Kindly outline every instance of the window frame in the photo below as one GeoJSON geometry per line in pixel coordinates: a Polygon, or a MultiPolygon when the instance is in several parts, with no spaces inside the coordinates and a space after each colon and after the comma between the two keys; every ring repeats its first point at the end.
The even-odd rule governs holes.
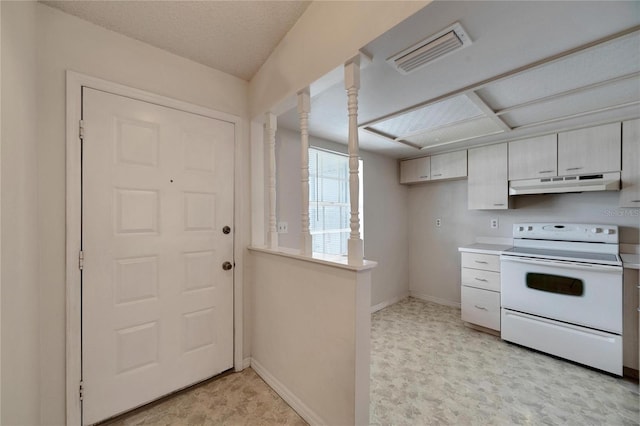
{"type": "MultiPolygon", "coordinates": [[[[349,158],[348,154],[334,151],[314,146],[309,146],[309,202],[308,206],[313,252],[331,255],[344,256],[348,255],[348,241],[351,230],[349,221],[351,208],[349,182],[349,158]],[[315,227],[312,225],[314,218],[312,211],[315,210],[316,218],[320,207],[332,207],[345,208],[347,211],[347,226],[344,228],[326,228],[326,215],[323,216],[323,229],[319,229],[311,230],[315,227]],[[323,176],[320,174],[320,170],[317,163],[314,169],[311,165],[312,160],[318,161],[318,155],[333,155],[337,157],[342,157],[345,161],[345,177],[323,176]],[[320,194],[319,183],[320,179],[334,180],[346,185],[346,189],[345,194],[346,202],[338,201],[322,201],[318,200],[320,194]],[[341,234],[340,249],[340,253],[336,253],[329,250],[326,241],[321,242],[322,249],[319,252],[316,248],[318,245],[316,239],[318,235],[337,234],[341,234]],[[347,237],[343,247],[342,234],[346,234],[347,237]],[[313,182],[317,184],[314,192],[312,186],[313,182]],[[316,200],[312,199],[312,194],[315,194],[316,200]],[[310,172],[315,169],[315,173],[310,172]]],[[[359,159],[359,203],[360,233],[362,239],[364,234],[363,213],[363,161],[361,157],[359,159]]]]}

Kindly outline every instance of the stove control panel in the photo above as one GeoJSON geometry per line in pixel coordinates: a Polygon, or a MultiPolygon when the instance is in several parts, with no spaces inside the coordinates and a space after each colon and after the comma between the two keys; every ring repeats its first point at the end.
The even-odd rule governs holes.
{"type": "Polygon", "coordinates": [[[522,223],[513,225],[513,238],[562,241],[591,242],[614,244],[618,244],[618,225],[592,224],[549,223],[522,223]]]}

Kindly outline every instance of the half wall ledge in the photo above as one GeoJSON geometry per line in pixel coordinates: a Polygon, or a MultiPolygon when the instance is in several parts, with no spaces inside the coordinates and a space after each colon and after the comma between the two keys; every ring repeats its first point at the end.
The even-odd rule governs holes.
{"type": "Polygon", "coordinates": [[[250,246],[247,248],[251,251],[261,252],[310,262],[353,271],[363,271],[375,268],[379,264],[375,261],[369,260],[364,260],[362,265],[352,265],[348,264],[348,256],[330,255],[318,253],[313,253],[312,257],[301,255],[298,250],[280,247],[276,249],[272,249],[265,246],[250,246]]]}

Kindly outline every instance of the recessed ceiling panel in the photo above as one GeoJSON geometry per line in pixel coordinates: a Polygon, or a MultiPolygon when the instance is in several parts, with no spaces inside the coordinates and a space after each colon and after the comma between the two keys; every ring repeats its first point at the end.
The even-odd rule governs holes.
{"type": "Polygon", "coordinates": [[[483,111],[465,95],[460,95],[455,97],[431,104],[388,119],[374,124],[367,127],[379,132],[396,137],[400,137],[418,132],[437,128],[484,115],[483,111]]]}
{"type": "Polygon", "coordinates": [[[412,136],[404,139],[423,148],[447,144],[471,139],[483,136],[501,133],[505,131],[493,118],[487,117],[481,117],[476,119],[455,125],[456,126],[445,127],[417,135],[412,136]]]}
{"type": "Polygon", "coordinates": [[[533,68],[487,86],[476,92],[496,111],[537,99],[593,84],[640,71],[640,33],[635,33],[607,42],[541,66],[533,68]]]}
{"type": "Polygon", "coordinates": [[[632,78],[588,90],[576,92],[570,95],[516,109],[500,116],[512,127],[518,127],[572,115],[593,112],[603,109],[640,101],[640,78],[632,78]]]}

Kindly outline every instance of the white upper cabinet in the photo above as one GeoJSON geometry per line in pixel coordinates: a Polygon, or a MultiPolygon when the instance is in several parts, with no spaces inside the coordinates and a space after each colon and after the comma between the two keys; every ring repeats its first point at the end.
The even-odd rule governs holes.
{"type": "Polygon", "coordinates": [[[557,135],[553,134],[534,138],[509,142],[508,147],[508,164],[509,180],[542,178],[552,176],[557,176],[557,135]]]}
{"type": "Polygon", "coordinates": [[[418,159],[405,160],[400,162],[400,183],[404,184],[421,182],[429,180],[430,176],[430,157],[416,158],[418,159]]]}
{"type": "Polygon", "coordinates": [[[620,122],[594,127],[559,133],[558,138],[558,176],[621,171],[621,129],[620,122]]]}
{"type": "Polygon", "coordinates": [[[452,179],[454,178],[467,177],[467,150],[459,151],[435,155],[431,156],[431,180],[452,179]]]}
{"type": "Polygon", "coordinates": [[[492,145],[470,149],[468,151],[468,209],[508,209],[509,205],[508,188],[508,157],[507,142],[502,144],[492,145]]]}
{"type": "Polygon", "coordinates": [[[622,189],[620,195],[620,207],[640,207],[640,119],[623,122],[622,135],[622,171],[621,175],[622,185],[622,189]]]}

